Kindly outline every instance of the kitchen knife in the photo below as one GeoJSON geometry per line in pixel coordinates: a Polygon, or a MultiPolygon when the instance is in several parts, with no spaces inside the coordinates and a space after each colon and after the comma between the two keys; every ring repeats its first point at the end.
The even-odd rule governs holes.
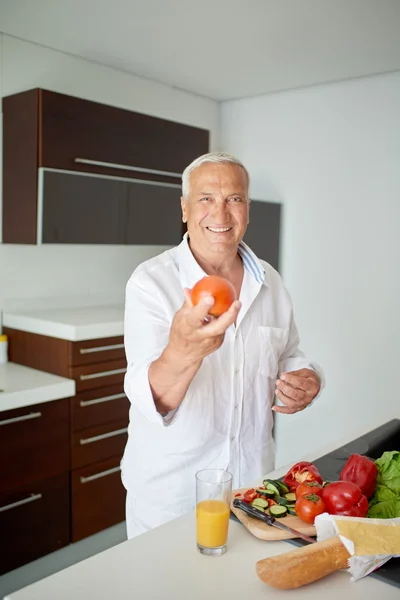
{"type": "Polygon", "coordinates": [[[291,534],[295,537],[298,537],[310,543],[315,543],[316,539],[310,537],[286,525],[280,521],[271,516],[264,513],[245,502],[237,498],[233,499],[233,506],[242,510],[251,516],[256,518],[264,522],[270,526],[276,527],[291,534]]]}

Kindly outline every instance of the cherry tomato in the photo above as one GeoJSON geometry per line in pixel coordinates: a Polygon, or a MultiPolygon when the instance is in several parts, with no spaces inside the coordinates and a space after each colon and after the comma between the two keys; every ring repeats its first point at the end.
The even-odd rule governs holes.
{"type": "Polygon", "coordinates": [[[317,482],[313,481],[307,481],[298,485],[296,489],[296,499],[305,494],[316,494],[320,496],[321,496],[322,492],[323,486],[317,482]]]}
{"type": "Polygon", "coordinates": [[[197,305],[201,298],[207,295],[213,296],[214,300],[214,305],[209,309],[209,314],[215,317],[218,317],[227,311],[236,298],[236,293],[234,287],[227,279],[217,276],[206,276],[197,282],[191,290],[191,298],[193,305],[197,305]]]}
{"type": "Polygon", "coordinates": [[[295,509],[297,516],[302,520],[309,523],[313,524],[316,516],[325,512],[325,505],[323,501],[319,495],[315,494],[305,494],[296,499],[295,509]]]}

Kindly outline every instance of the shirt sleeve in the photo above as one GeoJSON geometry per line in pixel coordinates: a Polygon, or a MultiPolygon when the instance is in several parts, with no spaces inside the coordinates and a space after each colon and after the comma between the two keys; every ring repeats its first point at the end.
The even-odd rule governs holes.
{"type": "MultiPolygon", "coordinates": [[[[312,369],[318,375],[320,382],[320,388],[319,392],[310,405],[319,397],[326,384],[324,373],[322,369],[318,364],[306,357],[304,353],[300,350],[299,345],[300,341],[298,332],[293,313],[293,309],[291,309],[291,320],[288,340],[285,349],[280,358],[279,365],[279,373],[295,371],[304,368],[312,369]]],[[[288,293],[287,295],[289,302],[291,303],[288,293]]]]}
{"type": "Polygon", "coordinates": [[[172,422],[176,410],[162,416],[156,409],[148,377],[149,366],[161,355],[168,342],[170,327],[170,323],[161,297],[161,293],[151,280],[143,282],[144,277],[138,277],[134,274],[130,279],[126,287],[124,325],[124,339],[127,362],[127,370],[124,383],[124,390],[130,402],[151,422],[166,426],[172,422]]]}

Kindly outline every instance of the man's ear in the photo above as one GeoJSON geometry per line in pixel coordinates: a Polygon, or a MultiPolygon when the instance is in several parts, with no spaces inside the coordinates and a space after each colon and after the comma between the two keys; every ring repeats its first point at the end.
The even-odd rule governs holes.
{"type": "Polygon", "coordinates": [[[184,223],[188,222],[187,221],[186,201],[185,200],[183,196],[182,195],[181,199],[182,221],[184,223]]]}

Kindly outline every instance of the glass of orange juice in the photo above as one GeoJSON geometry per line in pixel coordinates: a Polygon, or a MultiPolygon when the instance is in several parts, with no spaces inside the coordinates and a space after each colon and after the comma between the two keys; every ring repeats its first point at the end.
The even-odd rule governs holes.
{"type": "Polygon", "coordinates": [[[196,513],[197,547],[199,551],[203,554],[218,556],[226,553],[227,545],[228,531],[230,512],[230,505],[232,490],[232,475],[228,472],[222,469],[206,469],[196,473],[196,513]]]}

